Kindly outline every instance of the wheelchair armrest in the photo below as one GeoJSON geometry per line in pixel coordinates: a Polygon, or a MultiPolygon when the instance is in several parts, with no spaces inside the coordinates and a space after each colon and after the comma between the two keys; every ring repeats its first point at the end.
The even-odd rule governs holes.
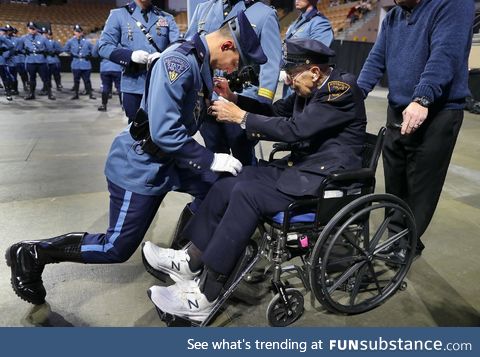
{"type": "Polygon", "coordinates": [[[288,143],[281,142],[277,142],[273,144],[273,147],[271,152],[269,156],[269,162],[273,161],[275,153],[285,151],[291,151],[292,149],[292,145],[288,143]]]}
{"type": "Polygon", "coordinates": [[[362,169],[350,170],[342,170],[331,173],[327,178],[329,182],[356,181],[354,180],[361,181],[368,179],[372,179],[375,178],[375,171],[369,168],[360,168],[362,169]]]}

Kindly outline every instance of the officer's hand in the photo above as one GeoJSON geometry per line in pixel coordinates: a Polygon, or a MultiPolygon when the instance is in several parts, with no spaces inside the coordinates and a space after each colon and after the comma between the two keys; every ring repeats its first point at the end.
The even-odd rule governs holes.
{"type": "Polygon", "coordinates": [[[279,76],[279,82],[285,82],[285,80],[287,76],[286,72],[283,70],[281,70],[279,76]]]}
{"type": "Polygon", "coordinates": [[[147,68],[149,68],[154,60],[160,57],[161,54],[158,52],[154,52],[156,53],[149,54],[148,57],[147,64],[147,68]]]}
{"type": "Polygon", "coordinates": [[[241,162],[234,157],[228,154],[224,153],[214,153],[214,159],[211,165],[210,169],[215,172],[230,172],[233,176],[237,176],[242,170],[242,166],[241,162]]]}
{"type": "Polygon", "coordinates": [[[218,77],[218,76],[213,78],[214,84],[214,91],[220,96],[227,99],[228,100],[235,103],[237,102],[237,97],[231,90],[228,83],[227,79],[223,77],[218,77]]]}
{"type": "Polygon", "coordinates": [[[143,50],[136,50],[138,51],[133,51],[131,56],[131,60],[136,63],[142,64],[146,64],[148,60],[149,54],[149,53],[143,50]]]}
{"type": "Polygon", "coordinates": [[[401,135],[408,135],[416,131],[420,126],[424,122],[428,115],[428,109],[415,102],[411,102],[403,112],[403,119],[401,131],[401,135]]]}

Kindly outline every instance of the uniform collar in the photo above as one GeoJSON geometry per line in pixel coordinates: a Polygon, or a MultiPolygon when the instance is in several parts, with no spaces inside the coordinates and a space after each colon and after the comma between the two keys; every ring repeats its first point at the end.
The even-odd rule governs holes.
{"type": "Polygon", "coordinates": [[[207,88],[209,94],[211,95],[213,88],[213,72],[210,66],[210,55],[206,41],[204,35],[200,35],[196,34],[192,39],[193,42],[196,49],[197,54],[202,62],[200,69],[201,75],[203,79],[204,83],[207,88]]]}
{"type": "MultiPolygon", "coordinates": [[[[133,1],[128,4],[128,8],[129,8],[131,13],[133,13],[138,6],[139,10],[139,11],[143,10],[137,5],[135,1],[133,1]]],[[[158,15],[160,15],[160,9],[153,5],[150,5],[150,7],[146,9],[148,12],[152,12],[158,15]]]]}

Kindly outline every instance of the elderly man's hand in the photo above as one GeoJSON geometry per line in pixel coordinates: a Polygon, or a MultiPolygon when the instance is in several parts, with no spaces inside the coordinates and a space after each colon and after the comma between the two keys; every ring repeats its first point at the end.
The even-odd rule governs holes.
{"type": "Polygon", "coordinates": [[[415,102],[411,102],[408,106],[403,112],[403,121],[401,131],[401,135],[408,135],[416,131],[422,124],[426,119],[428,115],[428,109],[415,102]]]}
{"type": "Polygon", "coordinates": [[[226,122],[240,124],[242,120],[246,113],[245,111],[241,109],[235,104],[229,101],[222,97],[218,97],[220,98],[212,104],[209,109],[209,114],[215,116],[217,121],[222,122],[226,122]]]}

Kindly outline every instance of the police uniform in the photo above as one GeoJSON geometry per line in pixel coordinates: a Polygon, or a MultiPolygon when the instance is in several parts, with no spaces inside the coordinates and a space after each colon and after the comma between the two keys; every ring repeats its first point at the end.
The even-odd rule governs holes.
{"type": "MultiPolygon", "coordinates": [[[[11,54],[14,50],[14,46],[10,40],[4,35],[0,35],[0,77],[4,83],[7,100],[12,100],[12,80],[7,61],[11,54]]],[[[3,32],[7,30],[4,28],[0,28],[3,32]]]]}
{"type": "MultiPolygon", "coordinates": [[[[114,139],[107,160],[105,169],[110,197],[110,212],[109,227],[106,233],[90,234],[85,232],[68,234],[40,241],[25,241],[14,244],[7,251],[7,262],[11,267],[13,287],[19,296],[33,304],[44,303],[46,294],[42,280],[41,273],[45,264],[64,261],[73,261],[87,263],[118,263],[126,261],[134,252],[142,240],[167,192],[174,190],[201,196],[205,195],[217,174],[210,169],[214,157],[213,153],[195,141],[192,136],[198,129],[201,111],[206,110],[206,100],[212,92],[213,82],[209,50],[204,37],[196,36],[190,41],[174,45],[162,53],[152,68],[142,106],[149,118],[149,131],[152,143],[158,147],[158,153],[154,156],[143,150],[143,140],[134,140],[128,127],[114,139]]],[[[254,31],[244,15],[239,14],[237,25],[246,31],[240,40],[243,55],[258,63],[264,63],[266,59],[258,41],[251,40],[254,31]]]]}
{"type": "MultiPolygon", "coordinates": [[[[24,52],[26,56],[25,61],[29,79],[30,92],[28,96],[25,97],[26,100],[35,99],[36,77],[37,73],[38,73],[47,90],[51,92],[48,81],[48,69],[46,55],[50,50],[50,47],[46,39],[39,33],[31,34],[24,35],[19,43],[19,50],[24,52]]],[[[36,25],[32,22],[28,22],[27,27],[31,29],[37,29],[36,25]]]]}
{"type": "MultiPolygon", "coordinates": [[[[28,86],[28,74],[26,70],[25,59],[25,55],[24,50],[20,50],[20,44],[23,38],[15,36],[18,32],[17,28],[14,27],[10,40],[14,43],[15,49],[15,54],[13,58],[13,62],[15,66],[16,72],[19,74],[22,81],[23,89],[24,93],[29,91],[28,86]]],[[[18,92],[18,87],[16,86],[14,91],[18,92]]]]}
{"type": "MultiPolygon", "coordinates": [[[[74,36],[67,41],[62,51],[69,53],[72,57],[71,68],[74,79],[74,91],[75,93],[72,99],[79,99],[78,95],[81,78],[84,82],[86,91],[91,99],[96,99],[93,95],[92,86],[90,78],[92,66],[90,59],[93,53],[93,44],[82,35],[80,38],[74,36]]],[[[77,24],[73,27],[74,32],[80,33],[84,32],[81,26],[77,24]]]]}
{"type": "Polygon", "coordinates": [[[121,88],[126,116],[132,121],[140,104],[145,84],[146,68],[131,61],[132,51],[143,50],[152,53],[165,50],[168,45],[178,40],[179,36],[179,30],[172,15],[154,6],[150,7],[144,14],[134,1],[125,6],[111,11],[99,40],[99,55],[126,68],[122,73],[121,88]],[[150,36],[155,46],[148,40],[145,32],[150,36]]]}
{"type": "MultiPolygon", "coordinates": [[[[239,11],[244,11],[253,26],[268,60],[264,65],[260,66],[259,87],[252,85],[245,86],[241,94],[265,103],[271,103],[276,92],[281,62],[281,40],[278,20],[275,10],[260,2],[236,0],[211,0],[197,5],[191,20],[185,37],[189,38],[196,33],[209,33],[218,29],[227,20],[235,16],[239,11]]],[[[201,133],[207,147],[216,152],[230,152],[245,165],[250,165],[255,161],[255,157],[253,148],[256,142],[247,140],[243,131],[237,125],[218,123],[210,117],[201,128],[201,133]]]]}
{"type": "MultiPolygon", "coordinates": [[[[109,97],[112,91],[113,83],[119,95],[120,103],[122,103],[120,83],[121,83],[121,76],[123,68],[122,66],[111,61],[107,59],[103,58],[100,63],[100,75],[102,83],[102,104],[98,108],[99,111],[106,111],[109,97]]],[[[99,42],[97,42],[94,48],[93,52],[95,57],[98,57],[99,42]]]]}
{"type": "MultiPolygon", "coordinates": [[[[330,22],[315,6],[314,8],[301,14],[288,28],[284,39],[305,38],[314,39],[323,43],[327,46],[330,46],[334,38],[333,30],[330,22]]],[[[286,84],[283,87],[283,99],[294,92],[290,89],[286,84]]]]}
{"type": "MultiPolygon", "coordinates": [[[[238,96],[238,106],[248,111],[245,122],[247,135],[252,138],[271,141],[281,141],[299,145],[287,156],[265,166],[247,167],[236,177],[221,179],[213,185],[196,214],[187,225],[183,233],[202,253],[201,259],[207,267],[215,272],[225,275],[230,273],[255,230],[259,217],[263,215],[273,215],[286,209],[291,202],[301,197],[315,196],[324,177],[337,169],[359,169],[362,163],[361,152],[365,140],[366,118],[363,96],[357,85],[355,76],[333,69],[330,75],[319,88],[313,90],[311,97],[307,98],[300,97],[296,94],[276,102],[272,106],[262,105],[248,97],[238,96]]],[[[334,52],[318,41],[307,39],[286,40],[287,54],[286,61],[295,65],[313,63],[326,63],[334,52]]]]}
{"type": "Polygon", "coordinates": [[[7,75],[9,75],[11,83],[10,86],[10,93],[13,95],[19,95],[18,88],[17,74],[16,61],[16,50],[18,39],[12,35],[14,35],[15,28],[8,24],[4,28],[0,28],[0,31],[6,31],[6,38],[12,43],[13,47],[8,53],[3,53],[6,58],[6,63],[8,67],[8,71],[7,75]]]}
{"type": "MultiPolygon", "coordinates": [[[[61,83],[61,76],[60,72],[61,68],[61,62],[59,56],[60,53],[64,51],[59,41],[53,39],[46,36],[46,38],[50,46],[50,51],[47,55],[47,60],[49,71],[49,83],[51,83],[52,75],[56,84],[56,88],[60,91],[63,87],[61,83]]],[[[44,34],[51,36],[53,35],[51,29],[45,29],[44,34]]]]}

